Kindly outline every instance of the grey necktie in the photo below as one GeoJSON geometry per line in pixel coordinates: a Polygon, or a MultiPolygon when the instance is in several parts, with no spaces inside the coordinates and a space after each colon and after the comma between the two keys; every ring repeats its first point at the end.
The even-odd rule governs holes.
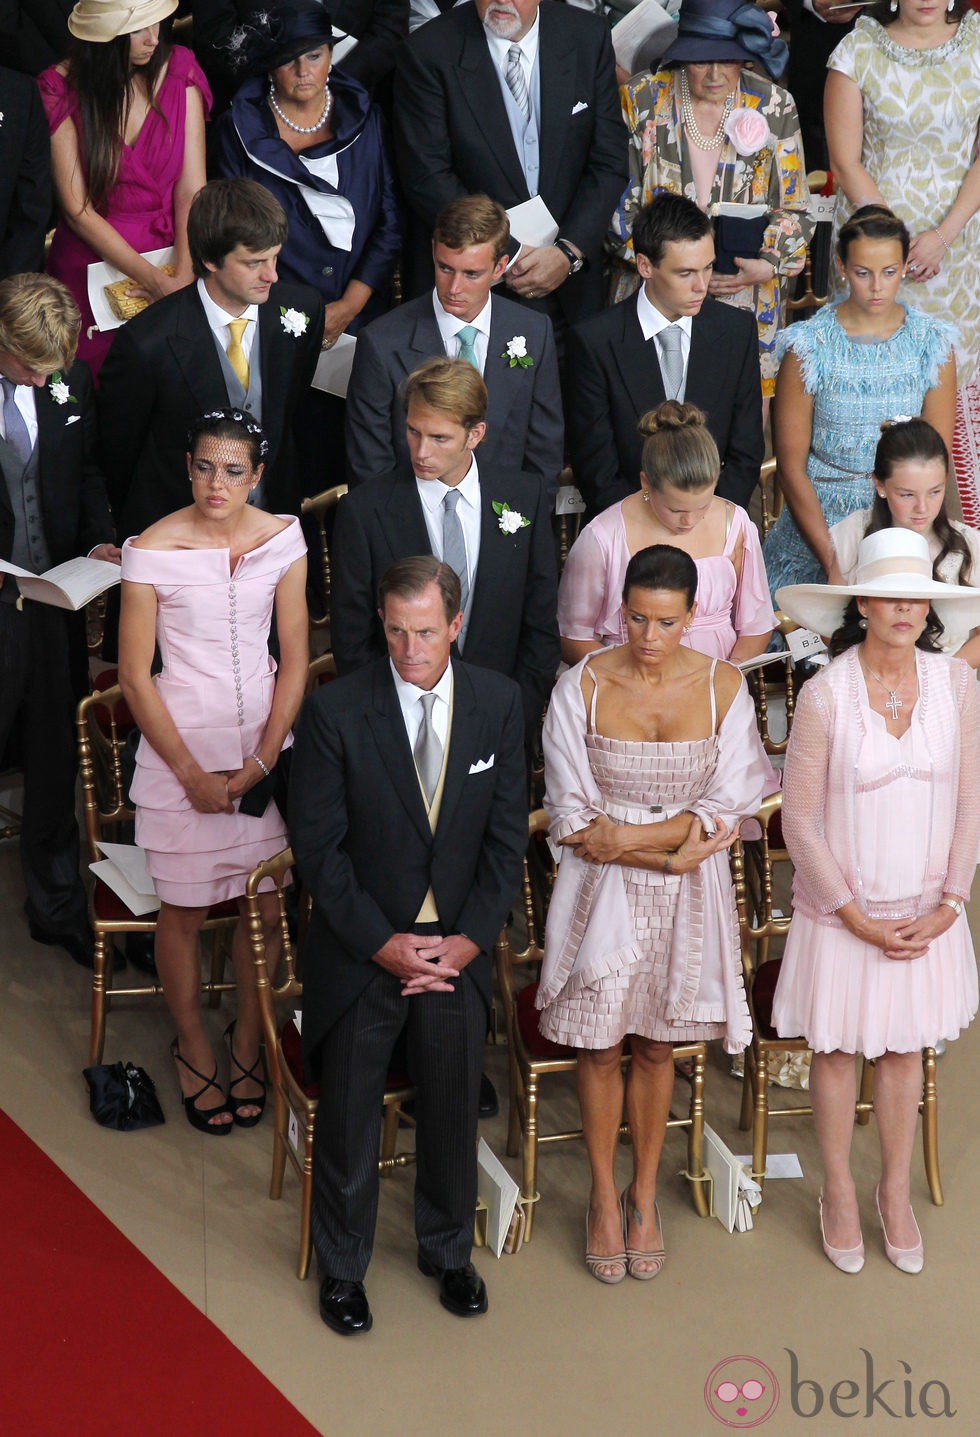
{"type": "Polygon", "coordinates": [[[428,693],[421,696],[420,701],[423,707],[423,717],[414,748],[414,758],[419,776],[427,802],[430,807],[438,783],[442,765],[443,747],[433,725],[432,712],[437,697],[435,693],[428,693]]]}
{"type": "Polygon", "coordinates": [[[444,498],[443,539],[443,561],[455,570],[460,579],[461,595],[460,604],[461,610],[465,610],[468,594],[468,578],[466,552],[461,521],[456,511],[460,496],[456,489],[451,489],[444,498]]]}
{"type": "Polygon", "coordinates": [[[530,119],[530,108],[528,90],[524,75],[521,54],[520,46],[512,44],[507,53],[505,79],[514,99],[526,120],[530,119]]]}
{"type": "Polygon", "coordinates": [[[5,377],[0,377],[0,385],[3,391],[3,419],[6,440],[24,465],[28,464],[33,450],[33,446],[27,424],[15,402],[15,382],[5,377]]]}
{"type": "Polygon", "coordinates": [[[479,366],[475,349],[474,341],[479,331],[474,325],[467,325],[457,331],[456,338],[459,344],[458,358],[468,361],[473,367],[479,370],[479,366]]]}
{"type": "Polygon", "coordinates": [[[660,331],[657,337],[660,350],[660,363],[666,399],[674,400],[678,398],[683,384],[684,372],[682,349],[682,330],[675,324],[671,324],[660,331]]]}

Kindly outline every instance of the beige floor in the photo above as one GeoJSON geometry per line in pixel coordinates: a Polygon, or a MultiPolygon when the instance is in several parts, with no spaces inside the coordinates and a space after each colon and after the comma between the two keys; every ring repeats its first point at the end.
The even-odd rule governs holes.
{"type": "MultiPolygon", "coordinates": [[[[464,1324],[440,1310],[433,1286],[414,1270],[410,1169],[384,1183],[376,1251],[369,1282],[376,1329],[365,1339],[344,1340],[328,1332],[317,1319],[315,1282],[293,1277],[297,1223],[296,1188],[290,1178],[282,1202],[268,1201],[269,1125],[219,1142],[194,1133],[182,1117],[166,1050],[170,1032],[164,1009],[152,1003],[119,1008],[111,1015],[106,1057],[137,1060],[157,1079],[168,1120],[165,1127],[128,1136],[100,1129],[89,1118],[82,1078],[87,1036],[87,976],[59,951],[37,947],[27,937],[15,851],[7,842],[0,852],[0,1104],[102,1209],[325,1434],[538,1433],[543,1437],[724,1431],[704,1405],[703,1384],[714,1365],[737,1353],[759,1358],[776,1373],[782,1396],[765,1429],[774,1434],[846,1432],[846,1420],[829,1412],[830,1388],[844,1380],[838,1405],[857,1412],[862,1433],[934,1426],[921,1414],[920,1391],[938,1409],[945,1383],[957,1416],[934,1423],[939,1430],[980,1431],[976,1338],[980,1309],[976,1244],[980,1159],[974,1096],[980,1089],[980,1050],[974,1030],[940,1061],[942,1156],[947,1205],[937,1210],[929,1201],[918,1153],[913,1170],[915,1204],[927,1247],[927,1266],[919,1278],[902,1276],[885,1261],[873,1212],[875,1127],[857,1130],[854,1156],[870,1255],[860,1277],[836,1274],[819,1251],[815,1210],[819,1179],[810,1120],[794,1120],[777,1128],[772,1148],[799,1152],[805,1180],[770,1183],[754,1232],[729,1237],[717,1221],[696,1218],[678,1174],[684,1157],[679,1139],[671,1138],[663,1160],[661,1202],[669,1261],[657,1282],[604,1288],[589,1278],[581,1260],[587,1169],[579,1143],[552,1149],[543,1156],[538,1224],[532,1244],[513,1257],[477,1256],[492,1296],[488,1317],[464,1324]],[[799,1375],[820,1384],[824,1406],[809,1420],[793,1412],[790,1350],[796,1354],[799,1375]],[[864,1348],[872,1356],[875,1385],[893,1379],[880,1395],[900,1414],[864,1416],[869,1399],[864,1348]],[[907,1378],[915,1418],[903,1416],[907,1378]]],[[[737,1152],[747,1145],[735,1126],[738,1090],[718,1052],[709,1073],[708,1119],[737,1152]]],[[[506,1054],[490,1051],[487,1064],[503,1090],[506,1054]]],[[[229,1395],[227,1434],[247,1430],[229,1395]]],[[[503,1154],[503,1122],[485,1125],[493,1148],[503,1154]]],[[[797,1404],[809,1413],[815,1389],[805,1388],[797,1404]]],[[[228,1019],[223,1012],[212,1015],[215,1037],[228,1019]]],[[[199,1436],[178,1422],[182,1437],[199,1436]]]]}

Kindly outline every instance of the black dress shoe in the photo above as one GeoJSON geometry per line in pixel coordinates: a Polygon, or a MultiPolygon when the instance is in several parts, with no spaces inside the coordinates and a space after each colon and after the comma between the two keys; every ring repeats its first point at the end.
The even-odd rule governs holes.
{"type": "MultiPolygon", "coordinates": [[[[31,921],[29,925],[30,936],[33,941],[48,946],[59,946],[65,949],[77,964],[91,970],[94,965],[94,939],[90,930],[85,929],[71,932],[57,933],[48,932],[31,921]]],[[[117,950],[111,949],[113,971],[117,971],[124,966],[123,956],[117,950]]]]}
{"type": "Polygon", "coordinates": [[[420,1251],[418,1257],[418,1268],[424,1275],[438,1278],[440,1283],[439,1299],[443,1307],[455,1315],[466,1317],[484,1314],[488,1309],[488,1301],[485,1283],[471,1262],[460,1268],[442,1268],[430,1262],[420,1251]]]}
{"type": "Polygon", "coordinates": [[[363,1333],[371,1329],[373,1320],[363,1283],[326,1277],[321,1282],[319,1298],[319,1310],[323,1322],[334,1331],[343,1335],[363,1333]]]}
{"type": "Polygon", "coordinates": [[[494,1117],[499,1113],[499,1101],[496,1089],[486,1073],[482,1073],[481,1077],[478,1106],[478,1118],[482,1120],[494,1117]]]}

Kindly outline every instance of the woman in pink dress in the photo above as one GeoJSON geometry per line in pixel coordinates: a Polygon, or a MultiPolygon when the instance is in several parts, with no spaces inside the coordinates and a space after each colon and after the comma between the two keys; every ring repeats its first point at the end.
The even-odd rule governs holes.
{"type": "Polygon", "coordinates": [[[805,1036],[813,1050],[810,1091],[824,1169],[819,1221],[825,1255],[842,1271],[855,1274],[865,1263],[858,1204],[849,1163],[855,1099],[855,1054],[876,1058],[875,1106],[881,1151],[881,1179],[874,1193],[888,1259],[903,1272],[918,1273],[923,1266],[923,1244],[910,1204],[910,1162],[922,1085],[921,1048],[955,1038],[977,1013],[977,965],[963,905],[970,895],[980,833],[980,701],[973,672],[964,661],[941,654],[937,642],[947,619],[972,627],[980,617],[980,592],[935,581],[925,537],[895,526],[863,539],[854,583],[844,586],[800,585],[780,589],[776,600],[794,620],[831,638],[832,663],[802,688],[784,770],[783,832],[794,866],[794,915],[776,988],[773,1021],[780,1036],[805,1036]]]}
{"type": "MultiPolygon", "coordinates": [[[[269,514],[246,501],[261,478],[266,443],[258,427],[237,409],[203,415],[191,432],[188,459],[192,502],[123,545],[119,680],[142,735],[131,792],[136,808],[136,834],[161,903],[155,942],[155,961],[177,1031],[172,1047],[188,1119],[195,1128],[218,1135],[260,1120],[266,1087],[258,1077],[260,1020],[246,923],[236,926],[232,948],[237,987],[237,1019],[226,1032],[233,1075],[227,1099],[217,1080],[217,1065],[200,1017],[197,935],[211,905],[243,897],[250,869],[287,846],[285,821],[272,796],[272,777],[304,691],[308,659],[308,621],[305,601],[306,547],[297,518],[269,514]],[[273,607],[280,650],[279,670],[267,650],[273,607]],[[150,677],[155,645],[163,658],[163,672],[150,677]],[[242,800],[260,783],[264,787],[242,806],[242,800]]],[[[274,899],[262,903],[269,949],[277,942],[278,909],[274,899]]]]}
{"type": "Polygon", "coordinates": [[[689,554],[698,566],[697,605],[683,643],[702,653],[737,663],[764,653],[775,624],[758,534],[744,509],[714,495],[721,468],[717,448],[700,409],[668,400],[642,418],[639,428],[645,436],[639,491],[601,513],[585,527],[568,556],[559,587],[558,614],[563,659],[571,665],[603,645],[624,643],[628,634],[621,601],[623,579],[631,556],[652,544],[669,544],[689,554]]]}
{"type": "Polygon", "coordinates": [[[721,1037],[728,1052],[741,1052],[752,1033],[742,982],[737,924],[727,853],[739,819],[756,811],[767,785],[769,766],[756,729],[753,703],[737,669],[682,645],[683,629],[692,621],[698,572],[693,560],[676,548],[658,544],[631,558],[621,603],[628,643],[593,654],[559,678],[545,719],[544,746],[551,839],[563,849],[547,923],[545,954],[537,999],[544,1036],[579,1049],[578,1089],[592,1178],[587,1225],[587,1266],[604,1283],[654,1278],[664,1262],[663,1236],[656,1204],[657,1171],[673,1086],[672,1044],[721,1037]],[[632,1134],[633,1179],[620,1197],[613,1166],[624,1097],[621,1060],[627,1036],[632,1056],[626,1100],[632,1134]]]}
{"type": "Polygon", "coordinates": [[[69,58],[37,77],[51,135],[53,180],[60,212],[47,263],[48,271],[68,285],[84,317],[79,352],[96,377],[113,335],[96,331],[87,291],[87,266],[105,260],[135,281],[129,293],[153,301],[194,279],[186,238],[186,217],[192,198],[205,182],[204,126],[212,99],[207,82],[189,49],[171,45],[158,24],[177,8],[177,0],[142,0],[134,6],[103,0],[79,0],[67,21],[75,40],[69,58]],[[173,244],[175,275],[168,276],[141,255],[173,244]]]}

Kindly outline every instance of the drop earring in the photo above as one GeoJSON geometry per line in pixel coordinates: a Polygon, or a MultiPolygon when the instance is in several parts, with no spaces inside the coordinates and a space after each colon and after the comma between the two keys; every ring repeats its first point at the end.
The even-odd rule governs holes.
{"type": "Polygon", "coordinates": [[[889,8],[892,15],[897,14],[899,7],[898,0],[890,0],[889,8]]]}
{"type": "Polygon", "coordinates": [[[955,0],[947,0],[946,10],[948,14],[952,14],[955,4],[955,0]]]}

